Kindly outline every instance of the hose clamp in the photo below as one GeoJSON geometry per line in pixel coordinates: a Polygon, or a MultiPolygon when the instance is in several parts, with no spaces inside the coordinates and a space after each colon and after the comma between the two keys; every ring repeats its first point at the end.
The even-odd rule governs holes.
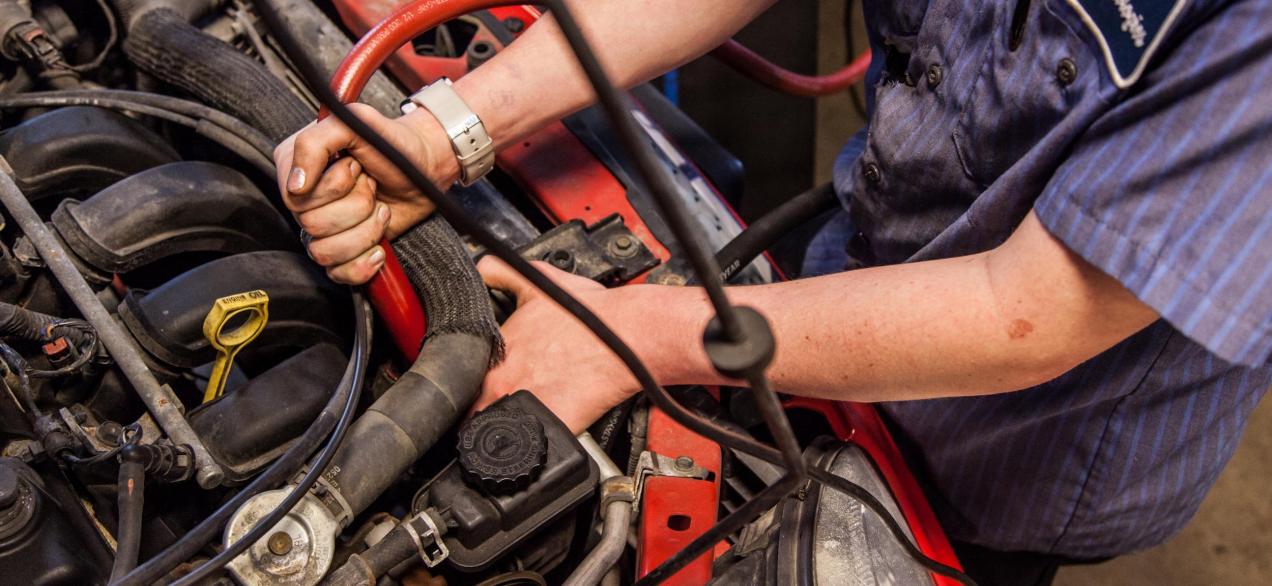
{"type": "Polygon", "coordinates": [[[435,567],[444,561],[449,555],[449,551],[442,538],[442,532],[428,510],[420,513],[413,518],[403,523],[402,526],[411,538],[423,562],[430,568],[435,567]]]}

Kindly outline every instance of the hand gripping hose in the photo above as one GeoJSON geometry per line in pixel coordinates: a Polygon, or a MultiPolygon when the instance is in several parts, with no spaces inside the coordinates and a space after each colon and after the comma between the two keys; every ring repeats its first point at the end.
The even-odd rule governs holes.
{"type": "MultiPolygon", "coordinates": [[[[446,21],[474,11],[511,3],[486,0],[464,0],[446,2],[414,3],[375,26],[356,44],[337,69],[330,83],[331,90],[345,103],[356,101],[372,76],[394,52],[420,34],[446,21]]],[[[386,254],[384,266],[367,285],[367,294],[400,352],[410,361],[416,358],[427,329],[425,311],[410,283],[400,261],[386,239],[380,243],[386,254]]],[[[319,113],[320,121],[331,113],[324,106],[319,113]]]]}

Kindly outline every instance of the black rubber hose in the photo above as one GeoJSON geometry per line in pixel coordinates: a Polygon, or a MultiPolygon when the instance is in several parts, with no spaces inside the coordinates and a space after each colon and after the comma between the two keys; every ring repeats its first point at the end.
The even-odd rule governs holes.
{"type": "MultiPolygon", "coordinates": [[[[15,337],[24,339],[29,342],[53,342],[53,331],[60,319],[12,304],[0,303],[0,337],[15,337]]],[[[76,333],[72,341],[81,342],[80,335],[76,333]]]]}
{"type": "MultiPolygon", "coordinates": [[[[271,156],[272,148],[262,152],[258,145],[219,125],[200,118],[196,118],[171,110],[139,102],[106,98],[48,96],[41,94],[25,94],[17,96],[0,98],[0,108],[79,106],[91,106],[146,115],[190,128],[242,158],[266,176],[274,176],[274,167],[271,156]]],[[[50,94],[71,92],[46,92],[50,94]]],[[[254,128],[246,127],[258,133],[254,128]]]]}
{"type": "Polygon", "coordinates": [[[406,528],[408,521],[394,528],[380,541],[362,553],[354,554],[341,566],[332,572],[320,582],[320,586],[369,586],[376,583],[377,579],[404,561],[418,555],[419,548],[417,544],[418,536],[406,528]]]}
{"type": "Polygon", "coordinates": [[[293,477],[303,469],[309,456],[337,425],[338,411],[342,413],[358,398],[353,389],[362,387],[367,365],[371,332],[370,311],[362,294],[354,292],[355,336],[351,357],[341,380],[327,405],[304,434],[268,468],[170,547],[152,558],[116,582],[112,582],[112,586],[146,586],[152,584],[192,557],[209,542],[217,537],[228,520],[243,504],[256,495],[293,477]]]}
{"type": "Polygon", "coordinates": [[[123,49],[128,58],[145,72],[195,95],[208,104],[228,112],[248,122],[275,142],[279,142],[314,119],[314,112],[261,64],[222,41],[204,33],[192,25],[174,8],[164,5],[141,8],[135,0],[116,0],[115,4],[120,10],[128,27],[123,49]]]}
{"type": "Polygon", "coordinates": [[[719,267],[721,280],[728,281],[781,238],[818,215],[839,204],[831,183],[826,183],[793,197],[748,226],[715,254],[719,267]]]}
{"type": "Polygon", "coordinates": [[[447,222],[436,216],[413,228],[393,243],[416,291],[424,298],[429,327],[424,345],[414,365],[361,416],[350,431],[349,440],[337,455],[332,466],[336,482],[353,513],[361,512],[462,417],[479,393],[481,382],[493,356],[501,350],[501,343],[486,289],[461,240],[447,222]]]}
{"type": "Polygon", "coordinates": [[[110,583],[114,583],[135,568],[138,560],[142,530],[142,516],[144,505],[144,490],[145,476],[144,455],[129,444],[121,450],[118,477],[118,522],[116,555],[112,569],[110,583]]]}
{"type": "Polygon", "coordinates": [[[33,92],[0,98],[0,103],[17,105],[19,101],[33,101],[30,105],[49,106],[89,105],[117,109],[119,104],[132,104],[148,106],[184,116],[218,126],[249,145],[260,154],[272,160],[274,143],[260,131],[242,120],[224,112],[199,103],[162,94],[141,91],[110,89],[33,92]]]}

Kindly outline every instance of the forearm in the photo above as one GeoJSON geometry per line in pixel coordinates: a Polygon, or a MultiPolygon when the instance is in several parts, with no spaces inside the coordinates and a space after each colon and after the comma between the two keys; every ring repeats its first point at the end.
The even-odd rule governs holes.
{"type": "MultiPolygon", "coordinates": [[[[704,0],[688,4],[672,0],[572,0],[568,3],[611,80],[620,87],[629,87],[645,81],[697,57],[717,46],[770,5],[775,0],[704,0]]],[[[596,96],[552,15],[545,15],[492,59],[454,83],[454,89],[483,122],[498,150],[522,140],[538,129],[592,103],[596,96]]],[[[440,129],[427,112],[418,111],[408,116],[424,132],[437,139],[440,129]]],[[[447,167],[439,173],[457,172],[457,168],[447,167]]]]}
{"type": "MultiPolygon", "coordinates": [[[[777,355],[768,373],[776,389],[795,394],[859,401],[896,400],[993,393],[1021,389],[1050,380],[1150,323],[1156,316],[1110,278],[1070,254],[1057,243],[1046,246],[1031,245],[1027,254],[1015,249],[1024,244],[1010,242],[1001,249],[966,257],[868,269],[782,284],[729,289],[732,302],[753,307],[770,319],[777,341],[777,355]]],[[[640,306],[667,308],[665,318],[650,316],[637,344],[664,384],[728,383],[713,370],[701,349],[700,334],[712,312],[700,291],[649,287],[641,292],[640,306]]]]}

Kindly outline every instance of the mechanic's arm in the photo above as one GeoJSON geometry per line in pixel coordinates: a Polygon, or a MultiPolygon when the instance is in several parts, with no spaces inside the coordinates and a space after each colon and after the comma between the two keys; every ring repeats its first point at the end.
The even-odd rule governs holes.
{"type": "MultiPolygon", "coordinates": [[[[867,269],[780,284],[729,288],[733,303],[754,307],[771,321],[777,340],[777,355],[768,373],[776,389],[793,394],[854,401],[898,400],[998,393],[1026,388],[1052,379],[1152,323],[1158,316],[1115,281],[1077,256],[1049,234],[1031,212],[1009,240],[994,250],[965,257],[867,269]]],[[[610,352],[568,315],[497,262],[484,261],[480,268],[490,284],[513,289],[521,306],[503,326],[508,345],[507,360],[488,375],[481,405],[520,387],[532,390],[574,429],[581,429],[637,389],[634,380],[610,352]]],[[[662,384],[729,384],[711,366],[701,347],[701,331],[713,313],[700,289],[634,285],[608,291],[553,270],[554,279],[569,286],[634,348],[662,384]]]]}
{"type": "MultiPolygon", "coordinates": [[[[434,207],[386,159],[363,142],[332,116],[299,132],[279,146],[275,154],[283,200],[312,239],[309,249],[314,260],[326,267],[331,278],[348,283],[364,283],[382,266],[385,256],[377,244],[382,236],[395,237],[427,216],[434,207]],[[329,161],[342,151],[350,156],[333,164],[329,161]]],[[[637,84],[714,49],[775,0],[699,0],[689,4],[676,0],[569,0],[570,6],[611,79],[622,88],[637,84]]],[[[495,57],[453,84],[456,92],[482,120],[497,149],[519,141],[545,125],[592,103],[596,96],[552,16],[544,16],[495,57]]],[[[421,109],[397,119],[387,119],[368,106],[355,106],[354,112],[411,158],[443,189],[459,176],[458,164],[446,134],[430,113],[421,109]]]]}

